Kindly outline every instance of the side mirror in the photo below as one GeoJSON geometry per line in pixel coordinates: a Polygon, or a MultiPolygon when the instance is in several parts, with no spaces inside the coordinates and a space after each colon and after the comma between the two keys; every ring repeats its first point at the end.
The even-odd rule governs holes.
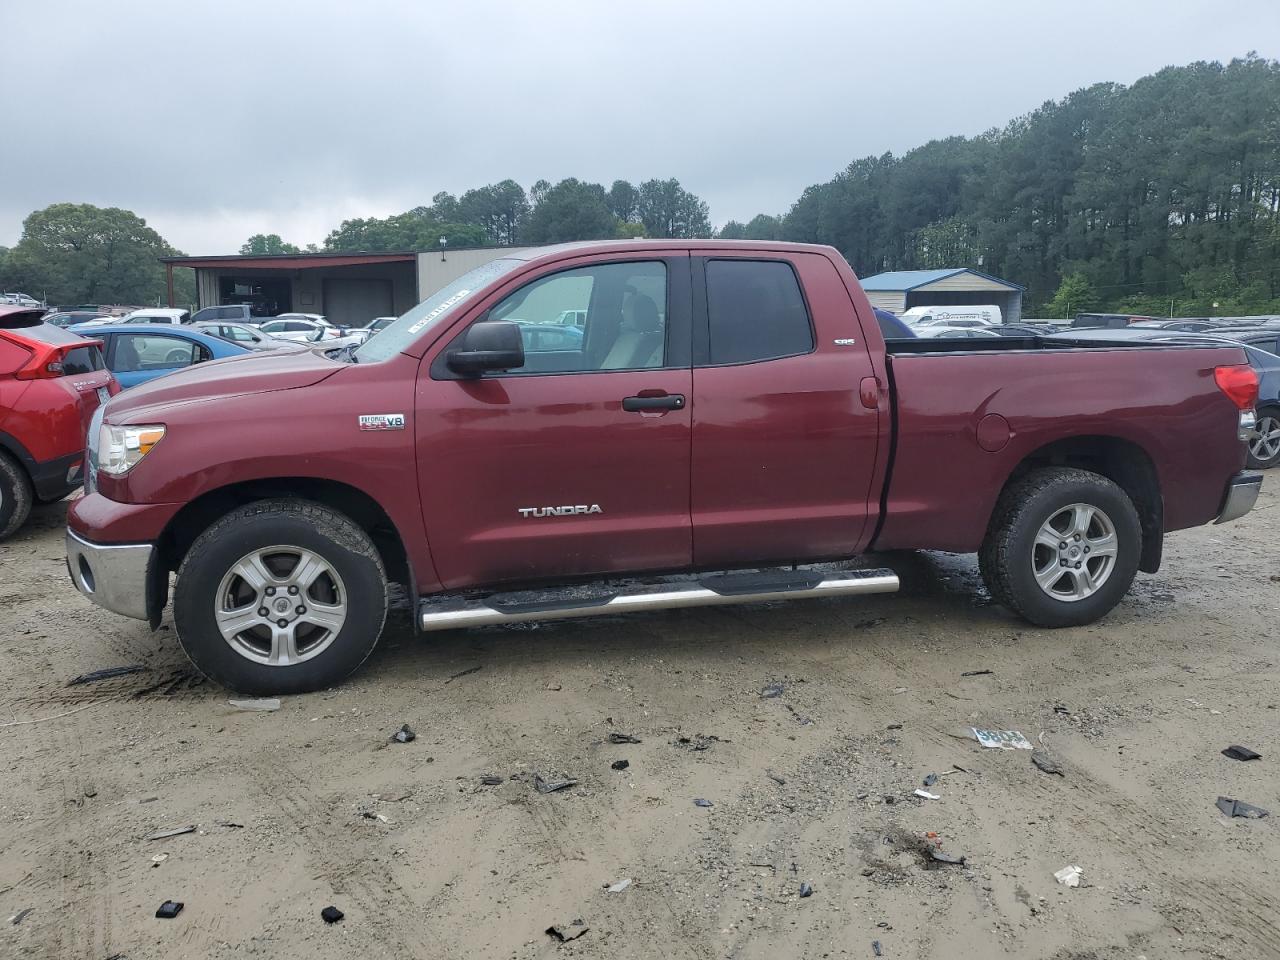
{"type": "Polygon", "coordinates": [[[478,375],[487,371],[501,371],[519,368],[525,364],[525,353],[520,328],[516,323],[504,320],[478,322],[472,325],[465,334],[460,348],[450,353],[447,359],[448,366],[455,372],[468,375],[478,375]]]}

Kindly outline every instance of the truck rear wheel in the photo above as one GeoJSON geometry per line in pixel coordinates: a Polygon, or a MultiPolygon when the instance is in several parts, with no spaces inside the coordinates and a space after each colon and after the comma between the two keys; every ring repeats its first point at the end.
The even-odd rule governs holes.
{"type": "Polygon", "coordinates": [[[372,652],[383,626],[388,606],[387,580],[381,558],[367,534],[343,514],[316,503],[297,500],[263,500],[243,506],[226,515],[195,539],[178,572],[174,600],[175,625],[184,651],[203,674],[234,691],[249,694],[291,694],[309,692],[335,684],[354,672],[372,652]]]}
{"type": "Polygon", "coordinates": [[[980,571],[993,598],[1035,625],[1059,628],[1090,623],[1107,614],[1126,594],[1136,574],[1142,547],[1141,526],[1135,505],[1118,485],[1101,475],[1075,468],[1051,468],[1034,471],[1009,486],[1001,495],[979,555],[980,571]]]}
{"type": "Polygon", "coordinates": [[[30,480],[22,466],[12,456],[0,450],[0,541],[7,539],[26,521],[32,506],[33,490],[30,480]]]}

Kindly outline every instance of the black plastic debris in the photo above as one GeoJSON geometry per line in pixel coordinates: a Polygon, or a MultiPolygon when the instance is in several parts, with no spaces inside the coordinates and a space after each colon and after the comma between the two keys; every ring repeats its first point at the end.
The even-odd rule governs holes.
{"type": "Polygon", "coordinates": [[[784,685],[781,683],[771,683],[762,688],[760,696],[767,699],[780,697],[784,691],[784,685]]]}
{"type": "Polygon", "coordinates": [[[1223,755],[1231,759],[1242,761],[1248,761],[1262,758],[1260,754],[1246,747],[1237,745],[1233,745],[1221,751],[1223,755]]]}
{"type": "Polygon", "coordinates": [[[215,825],[219,827],[234,829],[243,829],[245,824],[226,820],[216,820],[215,825]]]}
{"type": "Polygon", "coordinates": [[[966,857],[962,855],[957,855],[946,853],[936,848],[930,848],[929,853],[932,860],[940,863],[947,864],[963,865],[966,861],[966,857]]]}
{"type": "Polygon", "coordinates": [[[24,908],[12,916],[9,920],[10,923],[15,926],[19,924],[29,915],[34,912],[34,908],[24,908]]]}
{"type": "Polygon", "coordinates": [[[158,918],[167,919],[173,919],[184,909],[184,902],[166,901],[157,909],[155,916],[158,918]]]}
{"type": "Polygon", "coordinates": [[[887,726],[886,730],[899,730],[903,729],[903,723],[892,723],[887,726]]]}
{"type": "Polygon", "coordinates": [[[712,801],[702,798],[697,798],[693,801],[696,806],[703,808],[709,808],[714,806],[712,801]]]}
{"type": "Polygon", "coordinates": [[[122,676],[143,672],[148,668],[140,665],[128,665],[101,669],[80,675],[70,680],[66,686],[73,686],[97,682],[122,676]]]}
{"type": "Polygon", "coordinates": [[[550,926],[545,931],[546,935],[561,943],[568,942],[579,938],[589,931],[589,927],[580,919],[570,924],[563,924],[550,926]]]}
{"type": "Polygon", "coordinates": [[[1225,814],[1230,817],[1238,817],[1259,819],[1270,815],[1268,810],[1228,797],[1218,796],[1216,803],[1217,807],[1225,814]]]}
{"type": "Polygon", "coordinates": [[[929,773],[923,780],[923,786],[928,787],[933,785],[937,782],[938,778],[937,773],[929,773]]]}
{"type": "Polygon", "coordinates": [[[799,893],[800,898],[807,898],[813,895],[813,886],[807,882],[802,882],[800,886],[799,893]]]}
{"type": "Polygon", "coordinates": [[[982,669],[978,670],[962,672],[960,677],[971,677],[988,675],[992,675],[994,671],[990,669],[982,669]]]}
{"type": "Polygon", "coordinates": [[[487,786],[496,786],[502,784],[504,781],[502,777],[490,775],[486,775],[481,778],[481,784],[487,786]]]}
{"type": "Polygon", "coordinates": [[[694,751],[704,751],[709,749],[714,742],[721,742],[719,738],[713,735],[704,735],[700,734],[695,737],[691,737],[683,736],[674,741],[674,745],[681,748],[685,748],[694,751]]]}
{"type": "Polygon", "coordinates": [[[452,675],[444,681],[447,684],[452,682],[452,681],[477,672],[482,669],[482,665],[478,665],[466,669],[452,675]]]}
{"type": "Polygon", "coordinates": [[[882,946],[880,941],[876,940],[871,943],[874,956],[879,957],[883,956],[882,951],[882,946]]]}
{"type": "Polygon", "coordinates": [[[334,906],[330,905],[322,909],[321,914],[323,921],[327,924],[333,924],[338,922],[344,918],[344,913],[334,906]]]}
{"type": "Polygon", "coordinates": [[[611,732],[607,740],[612,744],[638,744],[642,742],[639,738],[625,733],[611,732]]]}
{"type": "Polygon", "coordinates": [[[1053,711],[1058,714],[1069,714],[1070,712],[1069,708],[1062,704],[1058,704],[1053,707],[1053,711]]]}
{"type": "Polygon", "coordinates": [[[1059,764],[1045,752],[1039,749],[1033,749],[1031,756],[1031,760],[1034,765],[1045,773],[1061,776],[1065,776],[1059,764]]]}
{"type": "Polygon", "coordinates": [[[416,740],[416,734],[406,722],[393,736],[392,739],[397,742],[402,743],[408,743],[416,740]]]}
{"type": "Polygon", "coordinates": [[[157,831],[142,838],[147,841],[161,840],[186,834],[193,833],[197,830],[195,825],[185,826],[157,831]]]}
{"type": "Polygon", "coordinates": [[[766,776],[780,786],[784,786],[786,783],[785,779],[771,770],[766,769],[766,776]]]}
{"type": "Polygon", "coordinates": [[[614,761],[611,765],[611,769],[616,770],[626,770],[629,766],[629,761],[625,759],[621,759],[614,761]]]}
{"type": "Polygon", "coordinates": [[[566,778],[555,780],[548,780],[542,777],[541,774],[535,774],[535,788],[540,793],[546,794],[563,790],[578,784],[578,780],[571,778],[566,778]]]}

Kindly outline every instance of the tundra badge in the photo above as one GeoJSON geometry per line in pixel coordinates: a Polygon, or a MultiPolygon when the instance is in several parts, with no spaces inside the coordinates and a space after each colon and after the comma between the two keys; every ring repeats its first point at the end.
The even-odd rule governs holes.
{"type": "Polygon", "coordinates": [[[597,504],[590,505],[573,505],[518,508],[518,513],[524,518],[592,514],[603,514],[602,508],[597,504]]]}
{"type": "Polygon", "coordinates": [[[359,415],[358,419],[360,431],[376,431],[403,430],[405,426],[405,415],[401,413],[394,413],[390,414],[377,414],[359,415]]]}

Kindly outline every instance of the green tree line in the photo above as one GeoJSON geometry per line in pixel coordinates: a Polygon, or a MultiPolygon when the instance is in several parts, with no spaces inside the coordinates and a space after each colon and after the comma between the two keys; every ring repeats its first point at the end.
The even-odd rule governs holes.
{"type": "Polygon", "coordinates": [[[1027,285],[1027,315],[1100,307],[1163,315],[1280,312],[1280,63],[1252,55],[1226,64],[1207,62],[1166,68],[1127,87],[1105,82],[1078,91],[978,137],[935,140],[898,157],[888,154],[857,159],[830,181],[808,187],[783,218],[758,217],[746,225],[727,223],[721,234],[834,244],[863,277],[886,270],[968,266],[1027,285]]]}

